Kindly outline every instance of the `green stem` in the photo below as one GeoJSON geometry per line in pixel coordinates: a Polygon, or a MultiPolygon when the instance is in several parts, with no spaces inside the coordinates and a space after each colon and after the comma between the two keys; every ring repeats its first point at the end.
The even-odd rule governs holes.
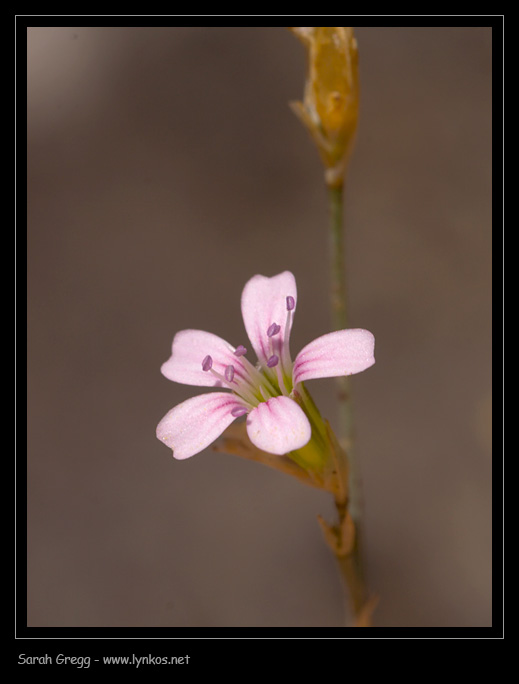
{"type": "MultiPolygon", "coordinates": [[[[353,549],[347,557],[338,558],[342,575],[349,590],[353,611],[357,617],[368,597],[363,568],[361,542],[361,497],[359,471],[354,451],[353,416],[349,376],[337,377],[338,425],[339,441],[347,457],[349,477],[345,487],[348,494],[347,506],[355,527],[355,541],[353,549]]],[[[347,288],[343,217],[344,183],[328,187],[330,211],[330,262],[331,280],[330,287],[332,326],[335,331],[348,328],[347,288]]],[[[344,502],[336,501],[340,521],[344,515],[344,502]]]]}
{"type": "MultiPolygon", "coordinates": [[[[348,328],[346,269],[343,216],[344,186],[341,182],[339,186],[329,187],[330,217],[330,243],[331,281],[330,286],[332,326],[333,330],[342,330],[348,328]]],[[[353,451],[354,436],[353,431],[353,416],[350,383],[350,378],[345,375],[336,379],[337,392],[339,437],[341,444],[347,453],[350,473],[349,492],[349,510],[354,520],[360,520],[361,511],[358,473],[353,451]]]]}
{"type": "Polygon", "coordinates": [[[347,322],[346,273],[343,219],[344,183],[337,186],[328,187],[330,210],[330,236],[331,280],[332,323],[335,330],[345,329],[347,322]]]}
{"type": "MultiPolygon", "coordinates": [[[[347,328],[348,321],[347,310],[347,296],[346,269],[343,218],[343,183],[338,186],[329,188],[330,216],[330,233],[331,287],[330,291],[332,326],[333,330],[342,330],[347,328]]],[[[349,376],[337,378],[337,393],[340,431],[340,437],[343,442],[343,446],[348,450],[351,446],[353,441],[353,420],[351,402],[349,376]]]]}

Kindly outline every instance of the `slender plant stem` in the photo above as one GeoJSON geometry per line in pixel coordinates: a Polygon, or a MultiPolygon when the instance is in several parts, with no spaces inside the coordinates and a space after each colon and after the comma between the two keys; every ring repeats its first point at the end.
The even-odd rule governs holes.
{"type": "Polygon", "coordinates": [[[344,184],[342,181],[340,185],[328,186],[330,213],[330,243],[331,273],[332,277],[331,283],[332,321],[335,329],[343,329],[347,322],[346,274],[343,218],[344,184]]]}
{"type": "MultiPolygon", "coordinates": [[[[330,286],[332,326],[334,330],[342,330],[348,328],[347,288],[343,209],[344,201],[344,184],[342,181],[340,185],[329,187],[330,221],[330,246],[331,278],[330,286]]],[[[354,450],[354,428],[350,378],[346,375],[336,379],[337,391],[339,438],[341,445],[345,450],[348,456],[349,475],[349,510],[354,520],[360,522],[361,514],[360,481],[354,450]]]]}
{"type": "MultiPolygon", "coordinates": [[[[345,517],[349,512],[354,526],[354,542],[351,551],[346,555],[337,554],[340,570],[349,592],[353,612],[358,622],[368,598],[362,559],[361,534],[361,497],[359,471],[354,451],[353,416],[350,386],[350,380],[346,375],[337,379],[337,389],[339,441],[347,457],[347,470],[349,476],[344,490],[348,492],[347,501],[336,501],[339,520],[338,529],[341,529],[345,517]]],[[[347,329],[348,323],[347,289],[343,210],[344,200],[344,183],[342,182],[328,188],[330,212],[330,261],[331,281],[330,286],[332,326],[336,330],[347,329]]]]}
{"type": "MultiPolygon", "coordinates": [[[[329,187],[330,221],[330,244],[331,280],[330,287],[332,326],[334,330],[346,329],[348,323],[346,269],[344,235],[343,210],[344,185],[342,182],[339,186],[329,187]]],[[[338,391],[339,421],[341,432],[341,439],[351,442],[353,426],[349,380],[347,375],[337,379],[338,391]]]]}

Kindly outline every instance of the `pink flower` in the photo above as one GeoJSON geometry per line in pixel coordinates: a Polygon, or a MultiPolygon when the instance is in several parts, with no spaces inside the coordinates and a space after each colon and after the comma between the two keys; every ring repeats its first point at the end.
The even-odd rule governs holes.
{"type": "Polygon", "coordinates": [[[247,414],[247,433],[252,443],[261,450],[280,456],[301,448],[307,444],[311,436],[311,427],[308,417],[297,401],[299,384],[312,379],[348,375],[360,372],[374,364],[374,336],[364,329],[350,329],[329,333],[312,341],[302,349],[292,363],[289,348],[289,340],[297,299],[296,283],[293,274],[287,271],[270,278],[256,275],[247,282],[242,293],[241,306],[245,329],[258,360],[256,366],[246,359],[247,349],[242,345],[235,347],[213,333],[197,330],[182,330],[174,336],[171,356],[161,367],[162,374],[170,380],[188,385],[223,388],[230,391],[220,391],[198,395],[179,404],[167,413],[157,426],[157,437],[172,449],[174,458],[184,459],[199,453],[217,439],[236,418],[247,414]]]}

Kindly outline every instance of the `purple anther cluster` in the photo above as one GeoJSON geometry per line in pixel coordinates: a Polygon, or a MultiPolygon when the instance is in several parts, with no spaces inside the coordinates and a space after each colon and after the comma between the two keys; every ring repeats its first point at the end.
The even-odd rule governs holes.
{"type": "Polygon", "coordinates": [[[278,363],[279,361],[279,357],[275,354],[271,356],[270,357],[267,362],[267,367],[271,368],[275,367],[278,363]]]}
{"type": "Polygon", "coordinates": [[[212,356],[208,355],[203,359],[202,363],[202,367],[203,371],[207,371],[211,370],[213,363],[212,356]]]}
{"type": "Polygon", "coordinates": [[[233,381],[235,370],[233,365],[228,365],[225,369],[225,379],[230,383],[233,381]]]}
{"type": "Polygon", "coordinates": [[[272,337],[276,335],[280,332],[281,328],[282,327],[274,322],[269,327],[267,331],[267,335],[268,337],[272,337]]]}

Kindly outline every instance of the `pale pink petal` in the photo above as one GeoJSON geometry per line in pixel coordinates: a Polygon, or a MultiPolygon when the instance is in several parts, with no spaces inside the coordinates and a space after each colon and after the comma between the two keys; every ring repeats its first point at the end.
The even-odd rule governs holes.
{"type": "Polygon", "coordinates": [[[219,392],[214,392],[193,397],[176,406],[166,414],[157,427],[156,433],[157,438],[173,450],[173,456],[177,459],[186,459],[198,453],[214,442],[235,419],[231,412],[235,409],[244,405],[231,393],[219,392]]]}
{"type": "Polygon", "coordinates": [[[294,361],[293,374],[293,383],[295,384],[311,379],[349,375],[361,372],[375,363],[374,354],[374,336],[369,331],[361,329],[349,329],[330,333],[316,339],[304,347],[299,353],[294,361]]]}
{"type": "Polygon", "coordinates": [[[161,372],[166,378],[179,383],[197,386],[216,387],[226,386],[210,372],[202,370],[202,361],[209,355],[213,359],[212,368],[221,375],[225,375],[225,367],[233,364],[237,378],[243,377],[245,373],[243,363],[240,358],[234,355],[235,348],[223,339],[209,332],[197,330],[182,330],[175,335],[172,346],[172,355],[161,367],[161,372]]]}
{"type": "Polygon", "coordinates": [[[282,455],[303,447],[309,440],[311,436],[311,426],[305,414],[296,402],[285,396],[278,396],[261,403],[254,409],[250,413],[247,420],[247,432],[252,443],[261,450],[278,455],[282,455]]]}
{"type": "Polygon", "coordinates": [[[250,279],[245,286],[242,294],[241,305],[243,319],[248,336],[260,362],[265,364],[273,353],[278,354],[279,346],[272,352],[271,347],[272,342],[277,345],[283,344],[286,336],[287,342],[291,329],[294,311],[287,318],[287,297],[292,298],[291,307],[294,308],[297,304],[297,291],[295,279],[291,272],[286,271],[273,277],[268,277],[257,275],[250,279]],[[280,326],[280,331],[274,339],[268,337],[267,330],[274,323],[280,326]]]}

